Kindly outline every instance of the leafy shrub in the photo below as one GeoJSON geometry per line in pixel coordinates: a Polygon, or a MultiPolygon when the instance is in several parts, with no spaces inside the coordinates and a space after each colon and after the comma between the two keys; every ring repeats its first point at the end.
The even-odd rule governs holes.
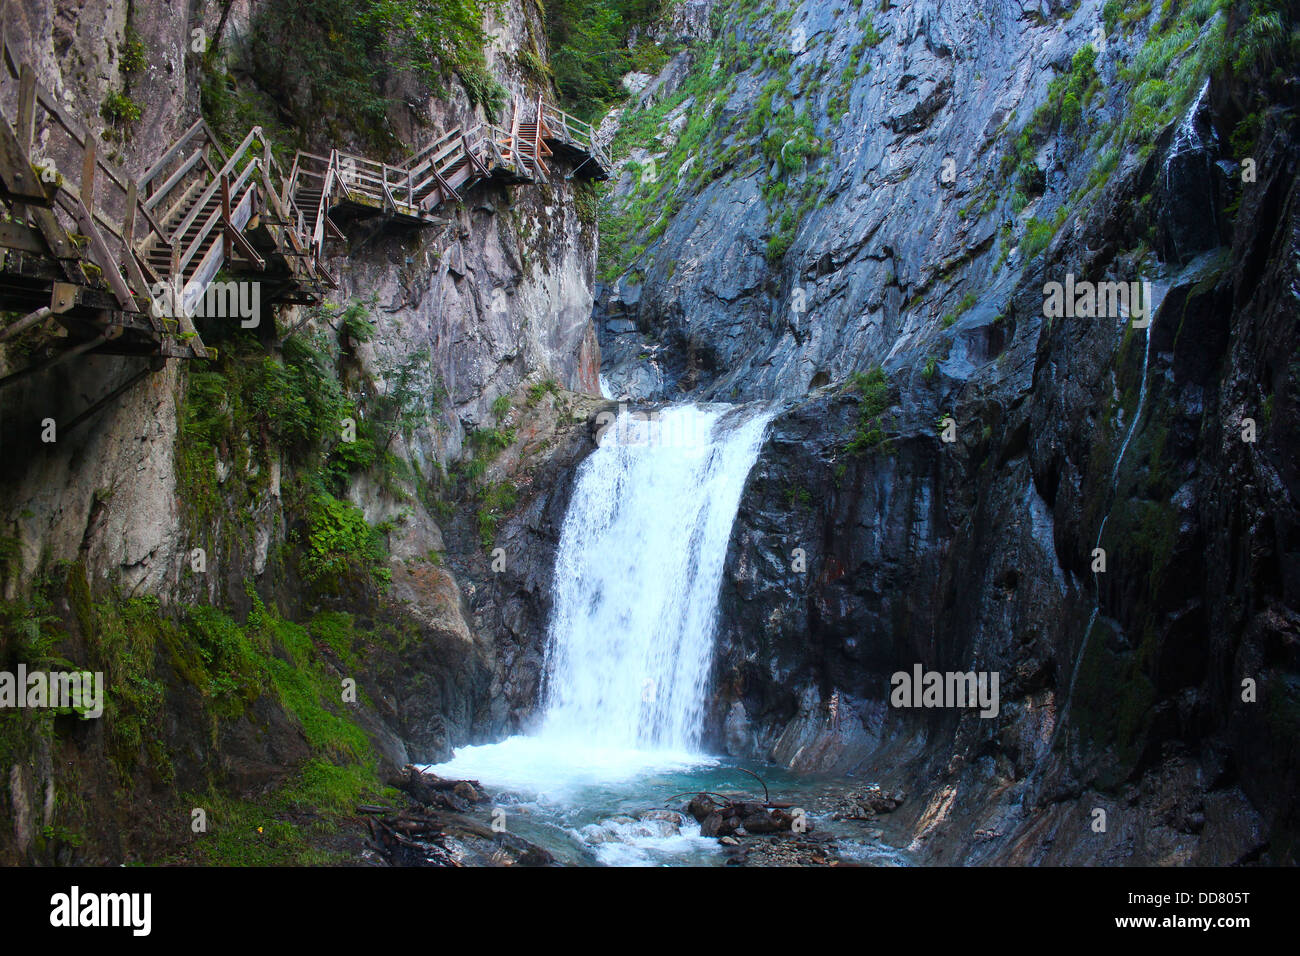
{"type": "Polygon", "coordinates": [[[301,560],[301,568],[304,580],[321,594],[339,595],[356,587],[374,583],[382,590],[391,579],[391,573],[385,563],[386,556],[377,532],[369,526],[359,508],[325,493],[311,496],[308,506],[308,543],[301,560]]]}
{"type": "Polygon", "coordinates": [[[890,406],[890,392],[888,380],[881,368],[877,366],[864,373],[853,373],[849,378],[849,387],[859,394],[858,419],[854,433],[846,448],[847,453],[860,458],[870,450],[879,448],[887,453],[893,449],[884,429],[883,416],[890,406]]]}

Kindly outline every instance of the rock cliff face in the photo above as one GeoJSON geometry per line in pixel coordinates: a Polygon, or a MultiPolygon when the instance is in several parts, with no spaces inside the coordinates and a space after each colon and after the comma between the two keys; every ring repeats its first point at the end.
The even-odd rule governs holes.
{"type": "Polygon", "coordinates": [[[1296,309],[1295,128],[1273,105],[1295,88],[1295,62],[1212,70],[1208,83],[1188,63],[1242,24],[1240,10],[1135,13],[1124,5],[926,2],[873,9],[798,3],[714,13],[712,39],[687,47],[658,79],[657,92],[620,117],[625,166],[609,213],[611,232],[631,221],[631,256],[608,262],[596,311],[611,390],[645,398],[774,399],[784,403],[747,488],[728,557],[710,734],[718,748],[807,770],[846,771],[906,788],[914,851],[938,862],[1126,863],[1295,861],[1296,597],[1288,582],[1295,448],[1289,401],[1296,309]],[[1000,713],[891,708],[890,676],[920,663],[928,670],[999,672],[1000,713]],[[1046,314],[1046,285],[1148,278],[1156,308],[1148,333],[1127,312],[1046,314]],[[1164,65],[1187,89],[1161,88],[1166,113],[1137,130],[1142,72],[1175,28],[1190,50],[1164,65]],[[704,113],[713,131],[699,136],[689,118],[704,113]],[[1095,808],[1107,812],[1107,833],[1092,830],[1095,808]]]}
{"type": "MultiPolygon", "coordinates": [[[[42,419],[67,422],[139,368],[140,360],[94,357],[68,363],[5,394],[0,411],[0,558],[4,665],[34,659],[33,632],[62,660],[107,671],[112,705],[102,725],[68,726],[3,718],[4,813],[16,822],[0,836],[0,858],[116,862],[172,853],[189,824],[155,828],[158,816],[187,820],[181,793],[250,801],[293,785],[305,763],[350,753],[382,777],[393,765],[446,758],[453,746],[515,731],[535,704],[549,569],[573,463],[592,446],[586,424],[601,360],[590,318],[595,222],[581,221],[563,162],[549,185],[520,189],[484,185],[442,212],[442,225],[417,231],[356,227],[329,266],[342,279],[334,310],[285,309],[264,356],[223,338],[219,371],[171,363],[53,444],[38,442],[42,419]],[[357,407],[402,388],[424,411],[390,436],[376,465],[354,467],[324,520],[346,515],[349,501],[384,540],[385,595],[366,585],[332,596],[307,586],[294,557],[316,531],[310,511],[324,479],[319,457],[297,455],[274,436],[275,418],[247,417],[230,394],[258,383],[257,368],[293,370],[287,332],[326,356],[305,396],[340,387],[357,407]],[[232,616],[223,634],[249,643],[247,700],[221,704],[221,651],[204,615],[210,605],[232,616]],[[275,678],[277,656],[320,678],[326,698],[353,676],[363,700],[349,709],[301,698],[275,678]],[[322,743],[314,719],[352,721],[370,741],[364,745],[322,743]],[[203,395],[214,395],[219,433],[196,446],[190,437],[203,395]],[[165,713],[157,741],[141,741],[123,728],[165,713]],[[341,309],[362,302],[369,334],[352,336],[341,309]],[[331,644],[323,622],[346,614],[344,650],[331,644]],[[108,633],[138,636],[129,662],[108,633]],[[309,621],[309,647],[294,648],[296,622],[309,621]],[[504,570],[491,568],[483,554],[502,547],[504,570]],[[204,548],[206,570],[195,572],[191,552],[204,548]],[[466,441],[471,434],[492,436],[487,449],[466,441]],[[120,682],[147,683],[135,697],[120,682]],[[465,477],[471,461],[486,477],[465,477]]],[[[118,166],[136,175],[200,115],[200,85],[257,27],[258,5],[157,4],[40,2],[5,6],[7,41],[69,109],[100,133],[118,166]],[[110,91],[127,92],[141,114],[134,123],[107,122],[100,109],[110,91]],[[191,52],[196,29],[221,42],[216,65],[191,52]],[[143,53],[143,65],[125,65],[132,49],[143,53]]],[[[545,57],[544,33],[535,5],[511,2],[488,14],[486,68],[510,102],[532,103],[538,93],[518,54],[526,47],[545,57]]],[[[418,79],[396,72],[389,80],[389,129],[413,148],[437,130],[478,122],[482,116],[456,80],[436,99],[418,79]]],[[[314,130],[298,130],[308,147],[361,147],[314,130]]],[[[22,341],[0,351],[2,372],[24,364],[22,341]]],[[[81,158],[51,155],[59,166],[81,158]]]]}
{"type": "MultiPolygon", "coordinates": [[[[602,125],[622,163],[601,211],[599,260],[592,197],[562,175],[535,189],[478,188],[430,230],[351,229],[331,268],[343,281],[333,310],[281,314],[277,336],[220,339],[221,360],[203,368],[170,364],[52,444],[38,441],[43,419],[67,422],[136,370],[128,359],[83,358],[5,392],[0,410],[0,670],[21,661],[104,669],[111,691],[104,719],[0,714],[0,862],[314,861],[291,828],[377,793],[392,768],[526,729],[539,702],[552,563],[577,464],[591,449],[600,375],[620,398],[780,402],[741,504],[728,554],[707,728],[708,745],[738,756],[870,779],[909,795],[894,813],[919,860],[961,863],[1295,863],[1300,725],[1296,549],[1297,160],[1295,11],[1283,3],[920,0],[906,4],[682,0],[647,32],[671,53],[662,71],[626,78],[632,97],[602,125]],[[891,675],[914,668],[999,674],[998,714],[890,706],[891,675]],[[1148,283],[1145,314],[1135,298],[1048,307],[1052,283],[1148,283]],[[369,458],[337,447],[339,414],[370,427],[369,458]],[[270,814],[278,828],[256,848],[231,832],[270,814]],[[208,840],[190,830],[198,806],[218,823],[208,840]]],[[[214,66],[189,52],[195,28],[223,39],[217,66],[255,32],[259,7],[46,1],[5,8],[7,39],[72,110],[95,121],[109,92],[128,92],[142,116],[105,132],[120,166],[138,172],[200,114],[200,86],[214,66]]],[[[537,6],[510,2],[490,12],[486,68],[510,97],[531,102],[546,49],[537,6]]],[[[435,99],[411,73],[392,73],[384,128],[407,143],[481,115],[459,81],[435,99]]],[[[295,131],[315,149],[362,144],[322,129],[295,131]]],[[[0,373],[20,366],[31,343],[0,345],[0,373]]]]}

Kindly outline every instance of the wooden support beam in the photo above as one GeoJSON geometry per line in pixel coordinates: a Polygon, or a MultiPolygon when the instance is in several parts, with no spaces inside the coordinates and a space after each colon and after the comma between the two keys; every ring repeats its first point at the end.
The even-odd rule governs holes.
{"type": "Polygon", "coordinates": [[[152,361],[149,365],[137,372],[69,421],[60,426],[61,435],[66,435],[82,423],[130,389],[142,379],[157,370],[152,361]]]}
{"type": "Polygon", "coordinates": [[[24,149],[7,121],[0,121],[0,184],[10,200],[47,207],[51,205],[52,200],[32,165],[28,151],[24,149]]]}
{"type": "Polygon", "coordinates": [[[31,327],[50,317],[53,313],[49,306],[43,306],[0,330],[0,342],[4,342],[31,327]]]}
{"type": "Polygon", "coordinates": [[[0,247],[12,249],[22,252],[38,255],[46,255],[48,250],[38,231],[28,226],[17,223],[0,222],[0,247]]]}
{"type": "Polygon", "coordinates": [[[84,202],[78,202],[78,228],[89,238],[90,248],[94,260],[100,267],[104,277],[122,309],[126,311],[135,311],[136,307],[129,288],[123,278],[114,259],[109,251],[84,202]]]}
{"type": "Polygon", "coordinates": [[[490,170],[486,167],[475,153],[467,135],[462,135],[462,144],[469,161],[478,172],[482,178],[487,178],[491,175],[490,170]]]}
{"type": "Polygon", "coordinates": [[[92,137],[88,137],[84,145],[82,173],[80,185],[80,198],[87,210],[95,208],[93,203],[96,168],[96,140],[92,137]]]}
{"type": "Polygon", "coordinates": [[[100,336],[71,347],[45,361],[32,364],[0,378],[0,389],[51,368],[61,363],[98,347],[120,336],[122,331],[121,326],[108,326],[100,336]]]}

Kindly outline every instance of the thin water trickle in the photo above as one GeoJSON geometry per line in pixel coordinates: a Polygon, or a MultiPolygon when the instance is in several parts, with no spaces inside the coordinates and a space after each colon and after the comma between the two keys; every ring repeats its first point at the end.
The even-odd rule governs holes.
{"type": "MultiPolygon", "coordinates": [[[[1106,527],[1112,512],[1122,464],[1142,417],[1145,408],[1148,386],[1148,374],[1154,317],[1163,294],[1145,303],[1147,320],[1144,330],[1145,338],[1141,376],[1137,403],[1111,472],[1107,490],[1108,506],[1100,524],[1094,547],[1093,554],[1101,548],[1106,527]]],[[[1094,606],[1076,657],[1062,713],[1068,715],[1081,665],[1085,657],[1091,633],[1100,612],[1101,601],[1099,572],[1094,571],[1094,606]]],[[[1064,725],[1064,719],[1057,729],[1064,725]]]]}

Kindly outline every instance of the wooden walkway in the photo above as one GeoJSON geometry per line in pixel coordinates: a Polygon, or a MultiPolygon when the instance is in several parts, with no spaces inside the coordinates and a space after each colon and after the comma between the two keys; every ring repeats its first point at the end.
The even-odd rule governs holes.
{"type": "Polygon", "coordinates": [[[315,238],[324,238],[333,218],[342,221],[382,214],[398,222],[417,225],[433,222],[432,212],[441,204],[459,199],[466,190],[487,179],[514,185],[540,183],[552,176],[548,161],[558,152],[577,164],[573,174],[595,179],[606,179],[612,163],[595,139],[594,128],[537,98],[530,121],[523,121],[517,103],[512,107],[513,120],[510,129],[484,123],[468,129],[452,128],[400,164],[386,164],[336,149],[327,156],[298,152],[288,178],[286,193],[307,215],[307,224],[315,238]]]}
{"type": "Polygon", "coordinates": [[[157,368],[168,358],[210,358],[191,318],[220,280],[257,281],[259,306],[318,303],[337,282],[325,268],[327,241],[344,238],[344,226],[364,217],[413,226],[434,224],[433,212],[485,179],[510,184],[541,183],[553,175],[549,164],[558,153],[576,165],[572,175],[604,179],[611,165],[589,126],[537,99],[530,122],[522,119],[516,103],[510,129],[487,124],[448,131],[396,166],[333,149],[328,156],[299,152],[287,173],[280,169],[259,127],[227,154],[204,121],[197,122],[135,179],[110,162],[100,141],[37,82],[32,66],[18,61],[0,33],[0,196],[6,215],[0,225],[0,310],[21,316],[0,325],[0,343],[52,319],[66,329],[66,346],[51,357],[0,377],[0,387],[85,353],[153,356],[157,368]],[[80,158],[78,169],[56,169],[34,150],[39,141],[43,155],[80,158]]]}

